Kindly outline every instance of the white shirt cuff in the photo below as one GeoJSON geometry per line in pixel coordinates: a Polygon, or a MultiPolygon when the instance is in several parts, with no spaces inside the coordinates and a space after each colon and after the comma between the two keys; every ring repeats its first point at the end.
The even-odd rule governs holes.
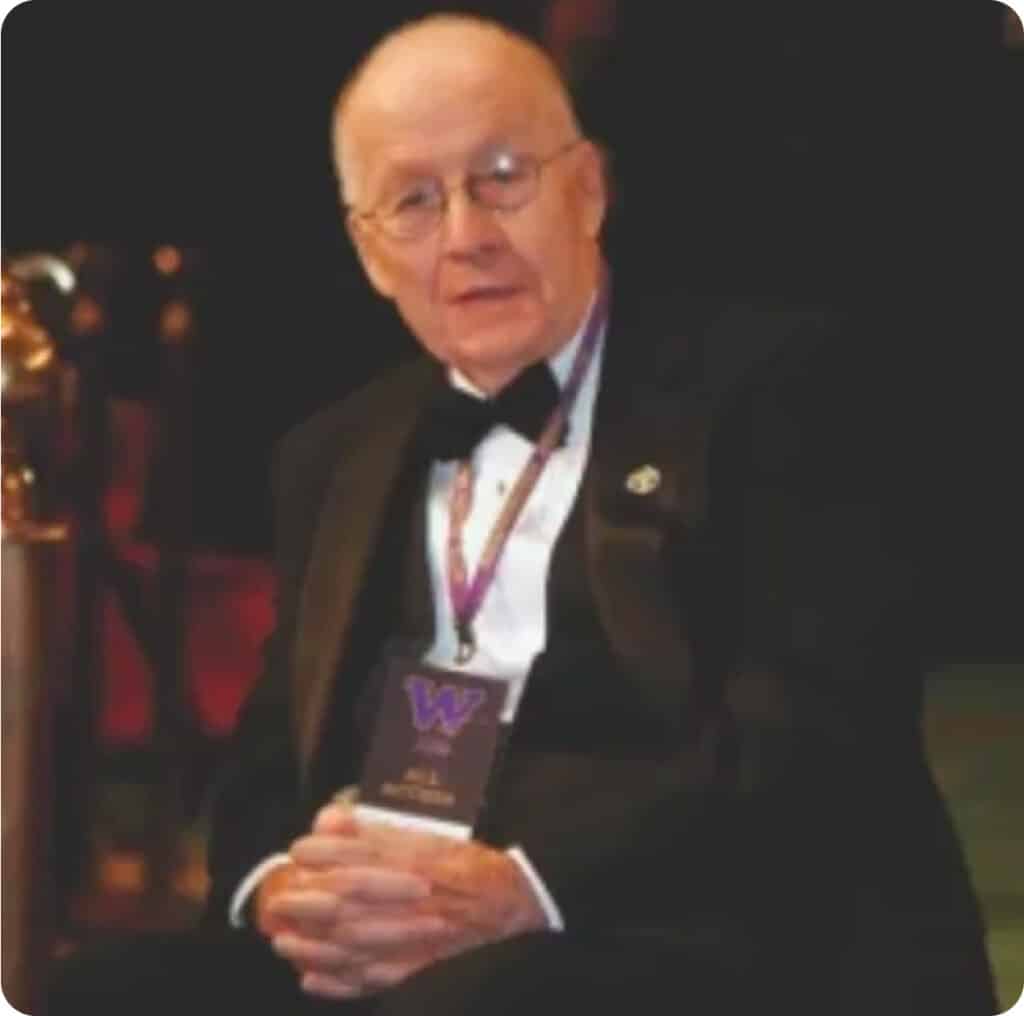
{"type": "Polygon", "coordinates": [[[290,861],[289,855],[284,853],[269,856],[252,869],[239,885],[232,896],[228,910],[229,923],[232,927],[241,928],[245,926],[245,907],[249,897],[269,871],[290,861]]]}
{"type": "Polygon", "coordinates": [[[521,848],[514,846],[506,850],[507,855],[516,862],[527,879],[547,919],[550,930],[561,932],[565,930],[564,920],[558,907],[544,883],[521,848]]]}

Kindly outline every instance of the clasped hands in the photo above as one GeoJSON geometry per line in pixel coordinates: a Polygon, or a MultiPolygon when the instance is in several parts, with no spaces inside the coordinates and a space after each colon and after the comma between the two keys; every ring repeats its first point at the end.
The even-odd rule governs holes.
{"type": "Polygon", "coordinates": [[[475,947],[548,926],[543,913],[520,867],[505,853],[482,844],[357,819],[350,805],[331,803],[320,810],[310,833],[292,843],[289,863],[272,870],[261,882],[256,901],[257,926],[276,952],[295,966],[303,991],[326,998],[347,999],[389,988],[426,966],[475,947]]]}

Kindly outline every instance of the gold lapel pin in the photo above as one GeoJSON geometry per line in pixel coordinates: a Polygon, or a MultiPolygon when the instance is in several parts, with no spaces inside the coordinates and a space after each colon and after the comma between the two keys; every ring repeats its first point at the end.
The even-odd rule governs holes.
{"type": "Polygon", "coordinates": [[[657,467],[648,464],[639,467],[628,474],[625,483],[626,488],[630,493],[642,496],[646,496],[657,490],[661,483],[661,472],[657,467]]]}

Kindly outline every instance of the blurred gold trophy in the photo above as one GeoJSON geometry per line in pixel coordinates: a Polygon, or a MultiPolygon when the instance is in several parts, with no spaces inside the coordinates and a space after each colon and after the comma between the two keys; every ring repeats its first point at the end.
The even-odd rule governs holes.
{"type": "Polygon", "coordinates": [[[23,539],[52,539],[48,531],[55,525],[60,528],[56,515],[56,472],[59,456],[57,446],[64,416],[63,381],[64,374],[53,338],[36,319],[24,285],[4,266],[2,285],[2,458],[3,480],[2,513],[4,538],[11,534],[23,539]]]}
{"type": "Polygon", "coordinates": [[[30,286],[44,280],[67,294],[74,288],[74,274],[61,260],[47,255],[29,255],[4,261],[2,277],[2,527],[2,873],[2,986],[5,997],[21,1011],[39,1013],[42,988],[53,946],[54,901],[51,836],[53,803],[52,714],[59,661],[55,646],[62,622],[58,615],[58,568],[67,558],[68,524],[58,511],[58,475],[66,414],[66,371],[53,338],[40,323],[29,298],[30,286]]]}

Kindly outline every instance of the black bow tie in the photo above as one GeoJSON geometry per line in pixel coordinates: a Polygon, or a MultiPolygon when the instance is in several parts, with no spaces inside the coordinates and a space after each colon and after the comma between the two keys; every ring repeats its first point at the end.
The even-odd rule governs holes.
{"type": "Polygon", "coordinates": [[[546,362],[539,362],[528,368],[491,399],[480,399],[447,384],[429,406],[424,419],[422,434],[425,450],[429,456],[443,461],[468,458],[481,439],[497,424],[507,425],[529,440],[536,443],[560,397],[560,389],[546,362]]]}

